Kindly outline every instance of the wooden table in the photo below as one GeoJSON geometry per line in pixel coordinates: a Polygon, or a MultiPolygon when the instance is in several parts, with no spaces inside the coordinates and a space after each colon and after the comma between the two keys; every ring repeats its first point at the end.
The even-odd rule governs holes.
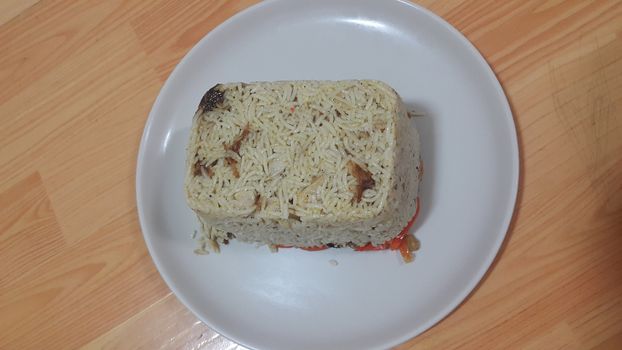
{"type": "MultiPolygon", "coordinates": [[[[236,345],[209,330],[176,300],[157,272],[146,249],[138,224],[134,192],[136,154],[146,116],[166,77],[192,45],[222,21],[256,1],[87,0],[83,1],[4,0],[0,1],[0,302],[0,349],[109,348],[234,349],[236,345]]],[[[399,349],[506,349],[622,349],[622,2],[615,0],[593,1],[564,1],[428,0],[419,2],[455,25],[478,47],[497,73],[511,103],[519,132],[522,168],[516,215],[501,253],[483,282],[465,303],[438,325],[399,349]]]]}

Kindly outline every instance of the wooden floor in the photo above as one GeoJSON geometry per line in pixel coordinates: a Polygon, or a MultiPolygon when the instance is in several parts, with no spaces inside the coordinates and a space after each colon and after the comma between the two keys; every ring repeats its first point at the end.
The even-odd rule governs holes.
{"type": "MultiPolygon", "coordinates": [[[[211,0],[173,1],[106,0],[0,0],[0,283],[0,349],[112,348],[233,349],[236,345],[209,330],[177,301],[157,273],[141,236],[136,211],[134,181],[138,145],[147,114],[166,77],[192,45],[222,21],[256,1],[211,0]]],[[[511,103],[519,132],[522,167],[517,213],[502,252],[484,282],[462,306],[434,328],[398,349],[622,349],[622,1],[429,0],[420,2],[461,30],[487,58],[503,85],[511,103]]]]}

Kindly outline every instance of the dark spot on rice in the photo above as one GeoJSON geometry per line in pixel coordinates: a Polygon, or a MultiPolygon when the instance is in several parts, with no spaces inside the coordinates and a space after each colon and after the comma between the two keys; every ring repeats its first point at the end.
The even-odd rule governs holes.
{"type": "Polygon", "coordinates": [[[362,196],[364,191],[372,188],[375,186],[375,181],[372,177],[372,174],[366,169],[362,167],[358,164],[351,160],[347,162],[348,171],[351,175],[357,179],[357,185],[354,191],[354,195],[351,201],[358,203],[362,200],[362,196]]]}
{"type": "Polygon", "coordinates": [[[226,150],[230,150],[234,152],[239,155],[239,150],[241,146],[241,144],[245,139],[248,135],[250,131],[250,127],[247,123],[246,125],[242,130],[240,134],[236,137],[230,145],[224,144],[223,145],[225,149],[226,150]]]}
{"type": "Polygon", "coordinates": [[[208,112],[214,109],[218,105],[223,104],[225,92],[221,91],[221,84],[217,84],[207,91],[202,98],[199,105],[199,109],[204,112],[208,112]]]}
{"type": "Polygon", "coordinates": [[[300,216],[296,215],[297,214],[290,213],[288,216],[289,219],[294,220],[301,222],[300,216]]]}
{"type": "Polygon", "coordinates": [[[193,174],[194,176],[198,176],[201,175],[201,168],[202,166],[199,160],[198,160],[194,163],[193,168],[193,174]]]}
{"type": "Polygon", "coordinates": [[[261,196],[260,194],[256,194],[254,203],[256,212],[257,211],[261,211],[261,196]]]}
{"type": "Polygon", "coordinates": [[[212,167],[214,163],[210,164],[212,165],[206,165],[202,163],[198,160],[194,163],[193,168],[193,174],[196,178],[196,176],[200,176],[202,175],[207,177],[210,178],[214,175],[212,167]]]}
{"type": "Polygon", "coordinates": [[[225,160],[228,166],[230,166],[234,177],[237,178],[241,177],[240,176],[237,166],[237,161],[234,159],[230,157],[226,157],[225,160]]]}

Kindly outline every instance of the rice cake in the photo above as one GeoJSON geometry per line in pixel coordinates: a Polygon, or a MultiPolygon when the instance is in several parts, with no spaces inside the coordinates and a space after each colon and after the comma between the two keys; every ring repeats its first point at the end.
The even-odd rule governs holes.
{"type": "Polygon", "coordinates": [[[398,235],[416,211],[420,174],[419,135],[397,92],[384,82],[369,80],[349,80],[345,81],[290,81],[218,84],[205,93],[193,118],[187,155],[185,185],[187,203],[196,213],[202,224],[203,238],[215,248],[231,239],[275,246],[313,247],[326,245],[330,247],[376,245],[386,242],[398,235]]]}

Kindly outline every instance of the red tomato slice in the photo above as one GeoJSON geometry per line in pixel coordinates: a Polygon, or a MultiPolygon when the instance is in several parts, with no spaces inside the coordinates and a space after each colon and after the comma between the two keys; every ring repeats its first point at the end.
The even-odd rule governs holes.
{"type": "Polygon", "coordinates": [[[370,243],[367,244],[363,246],[354,248],[355,251],[369,251],[386,250],[388,246],[386,243],[382,245],[378,246],[375,246],[370,243]]]}

